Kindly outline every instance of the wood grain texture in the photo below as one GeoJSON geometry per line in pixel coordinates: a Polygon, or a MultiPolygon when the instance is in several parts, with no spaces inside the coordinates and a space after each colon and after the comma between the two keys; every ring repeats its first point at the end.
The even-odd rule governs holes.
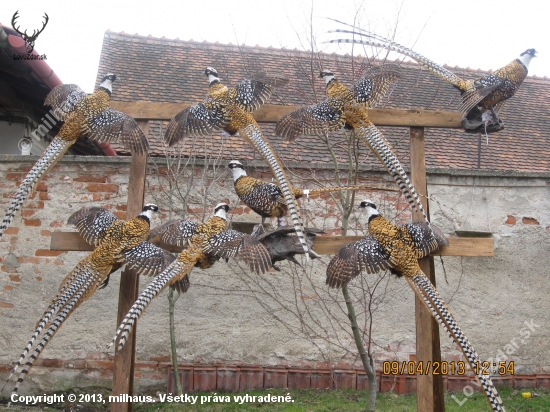
{"type": "MultiPolygon", "coordinates": [[[[416,345],[416,361],[425,363],[441,362],[440,336],[438,324],[419,296],[415,295],[416,345]]],[[[430,219],[429,211],[425,157],[424,127],[410,127],[411,174],[410,179],[418,194],[427,215],[430,219]]],[[[428,412],[445,412],[444,397],[443,375],[429,373],[417,375],[417,410],[428,412]]],[[[420,267],[435,287],[434,257],[426,257],[418,260],[420,267]]],[[[425,219],[420,212],[413,210],[413,221],[422,221],[425,219]]]]}
{"type": "MultiPolygon", "coordinates": [[[[114,360],[113,383],[112,394],[116,396],[126,394],[133,395],[133,386],[135,355],[136,324],[133,329],[130,336],[122,350],[116,352],[114,360]]],[[[143,209],[145,190],[145,183],[147,164],[147,154],[132,156],[131,162],[128,189],[128,198],[126,220],[131,219],[138,215],[143,209]]],[[[119,292],[119,301],[117,321],[116,329],[137,298],[139,290],[139,276],[133,271],[126,269],[121,273],[121,278],[119,292]]],[[[111,405],[111,412],[132,412],[132,402],[113,402],[111,405]]],[[[118,345],[118,340],[115,346],[115,349],[118,345]]]]}
{"type": "MultiPolygon", "coordinates": [[[[446,128],[462,128],[461,122],[462,118],[460,112],[418,109],[409,109],[407,110],[378,108],[380,109],[370,109],[368,113],[371,120],[376,126],[396,126],[405,127],[416,126],[446,128]]],[[[114,109],[124,112],[137,120],[169,120],[182,110],[192,104],[188,103],[179,103],[135,102],[128,102],[114,101],[110,103],[114,109]]],[[[300,106],[264,105],[252,114],[258,123],[274,123],[278,121],[285,115],[300,108],[300,106]]]]}
{"type": "MultiPolygon", "coordinates": [[[[463,238],[453,237],[449,239],[449,247],[441,247],[439,252],[434,252],[431,256],[458,256],[481,257],[490,257],[494,256],[494,243],[492,238],[463,238]]],[[[85,242],[78,232],[53,232],[51,236],[50,250],[63,251],[89,251],[94,250],[92,246],[85,242]]],[[[337,253],[343,245],[362,239],[362,236],[316,236],[314,243],[314,250],[318,253],[324,255],[332,255],[337,253]]],[[[169,251],[177,253],[181,252],[182,248],[175,246],[171,246],[164,244],[158,239],[152,238],[151,242],[169,251]]]]}

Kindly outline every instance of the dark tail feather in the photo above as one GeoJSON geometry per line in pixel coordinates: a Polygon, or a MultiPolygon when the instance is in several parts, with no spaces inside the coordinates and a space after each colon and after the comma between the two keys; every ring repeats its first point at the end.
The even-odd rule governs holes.
{"type": "Polygon", "coordinates": [[[15,197],[10,205],[0,226],[0,238],[9,226],[15,215],[45,173],[56,164],[59,159],[75,141],[67,141],[57,137],[52,140],[52,141],[41,158],[36,163],[19,186],[15,197]]]}
{"type": "MultiPolygon", "coordinates": [[[[452,316],[445,303],[429,279],[422,273],[420,273],[411,279],[407,278],[412,288],[422,300],[431,312],[434,317],[450,335],[453,339],[461,348],[471,367],[475,371],[475,363],[479,361],[479,356],[452,316]]],[[[476,376],[481,384],[493,411],[501,412],[505,412],[501,399],[489,376],[480,371],[476,376]]]]}

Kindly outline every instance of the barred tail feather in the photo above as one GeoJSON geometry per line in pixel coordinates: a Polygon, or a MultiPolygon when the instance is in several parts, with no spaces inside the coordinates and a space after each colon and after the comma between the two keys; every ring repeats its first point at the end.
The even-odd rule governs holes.
{"type": "Polygon", "coordinates": [[[378,128],[372,124],[360,129],[360,136],[366,140],[366,144],[371,148],[382,161],[396,182],[409,203],[415,210],[419,210],[422,214],[426,222],[429,223],[429,220],[417,193],[396,156],[392,151],[390,146],[381,133],[378,128]]]}
{"type": "Polygon", "coordinates": [[[330,31],[333,32],[351,34],[360,36],[364,39],[360,40],[355,38],[349,39],[338,39],[327,41],[330,43],[349,43],[362,44],[380,48],[384,48],[407,56],[413,59],[433,73],[448,82],[452,84],[461,90],[466,90],[468,82],[464,80],[445,68],[422,55],[406,47],[384,38],[376,34],[368,32],[361,32],[349,30],[338,30],[330,31]]]}
{"type": "Polygon", "coordinates": [[[247,139],[265,159],[271,167],[282,191],[285,198],[290,216],[297,236],[305,254],[306,261],[310,261],[309,254],[309,248],[307,244],[302,223],[299,217],[299,208],[296,201],[282,167],[270,144],[263,136],[258,126],[254,124],[249,124],[240,131],[241,135],[245,135],[247,139]]]}
{"type": "Polygon", "coordinates": [[[41,158],[36,163],[19,186],[15,197],[11,203],[0,226],[0,238],[9,226],[15,215],[45,173],[52,168],[74,142],[75,141],[67,141],[57,137],[52,140],[52,141],[41,158]]]}
{"type": "Polygon", "coordinates": [[[108,346],[109,349],[116,341],[116,339],[120,337],[118,345],[118,350],[122,349],[133,327],[136,322],[153,299],[167,286],[174,281],[182,279],[189,274],[195,263],[195,261],[185,264],[177,260],[167,268],[150,283],[140,295],[122,321],[118,328],[114,337],[108,346]]]}
{"type": "Polygon", "coordinates": [[[369,186],[354,185],[354,186],[330,187],[325,188],[307,189],[299,189],[297,195],[296,190],[294,194],[297,196],[310,196],[325,193],[335,192],[340,191],[349,191],[366,190],[373,189],[369,186]]]}
{"type": "MultiPolygon", "coordinates": [[[[411,279],[407,278],[412,288],[422,300],[431,312],[434,317],[450,335],[453,339],[460,347],[472,369],[475,371],[475,363],[479,361],[479,356],[467,338],[463,333],[450,312],[445,303],[429,279],[422,272],[411,279]]],[[[478,371],[477,378],[482,386],[493,411],[501,412],[505,411],[502,401],[491,379],[488,375],[484,375],[482,371],[478,371]]]]}
{"type": "Polygon", "coordinates": [[[87,277],[84,283],[77,293],[71,298],[70,302],[61,309],[52,322],[52,323],[44,335],[42,339],[38,344],[23,368],[11,393],[17,393],[20,385],[38,357],[49,342],[66,319],[72,312],[82,301],[81,299],[83,295],[92,284],[98,284],[97,277],[92,275],[87,277]]]}
{"type": "Polygon", "coordinates": [[[5,382],[9,381],[13,374],[17,372],[17,371],[32,348],[34,342],[44,328],[50,320],[55,312],[64,307],[68,300],[73,297],[76,292],[82,287],[88,275],[86,274],[81,274],[76,281],[72,283],[70,287],[69,286],[64,294],[60,295],[52,302],[39,321],[33,334],[27,344],[19,359],[13,368],[5,382]]]}

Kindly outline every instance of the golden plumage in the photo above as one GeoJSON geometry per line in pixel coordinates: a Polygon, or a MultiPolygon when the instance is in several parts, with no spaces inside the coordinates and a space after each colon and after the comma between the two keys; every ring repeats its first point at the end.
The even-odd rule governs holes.
{"type": "Polygon", "coordinates": [[[220,203],[214,209],[215,215],[203,223],[194,225],[184,221],[174,221],[169,224],[163,225],[161,229],[155,232],[155,236],[159,236],[164,240],[170,240],[179,244],[188,243],[188,247],[181,252],[175,261],[150,283],[140,295],[123,320],[109,346],[115,343],[116,339],[119,338],[118,349],[123,347],[132,328],[135,323],[149,304],[166,286],[179,282],[188,281],[189,274],[194,266],[203,269],[211,267],[220,258],[227,258],[237,256],[249,266],[250,270],[259,273],[263,273],[270,269],[272,265],[269,253],[265,247],[252,237],[227,228],[227,221],[226,214],[230,207],[225,203],[220,203]],[[176,241],[178,231],[183,241],[176,241]]]}
{"type": "Polygon", "coordinates": [[[339,82],[330,70],[322,70],[319,76],[325,80],[327,99],[320,103],[299,109],[283,117],[277,124],[275,133],[289,140],[294,140],[303,133],[320,134],[337,130],[345,126],[354,130],[355,134],[368,146],[384,165],[397,184],[411,206],[421,212],[427,222],[427,216],[416,192],[390,145],[381,133],[369,119],[367,109],[375,106],[388,89],[390,85],[400,77],[398,68],[393,63],[369,70],[353,86],[352,91],[339,82]]]}
{"type": "MultiPolygon", "coordinates": [[[[288,211],[288,207],[281,188],[276,184],[267,182],[248,176],[241,162],[233,159],[227,166],[232,171],[235,191],[241,201],[242,201],[255,212],[262,216],[262,224],[266,218],[280,218],[285,217],[288,211]]],[[[351,190],[369,189],[364,186],[355,185],[355,186],[334,187],[310,189],[291,188],[292,194],[298,199],[304,196],[312,196],[324,193],[351,190]]]]}
{"type": "Polygon", "coordinates": [[[99,87],[92,95],[88,96],[76,84],[60,85],[53,88],[45,100],[45,105],[51,106],[55,116],[64,122],[58,134],[52,141],[42,156],[31,169],[19,187],[14,199],[11,203],[0,226],[0,237],[11,222],[16,213],[44,175],[50,170],[77,139],[84,136],[99,142],[113,142],[120,141],[129,150],[133,153],[146,153],[148,149],[148,142],[143,132],[134,120],[123,113],[110,109],[111,84],[116,80],[116,75],[108,74],[103,79],[99,87]]]}
{"type": "Polygon", "coordinates": [[[93,294],[105,279],[115,270],[126,264],[141,274],[157,275],[174,259],[172,255],[145,241],[149,230],[150,216],[158,209],[156,205],[146,205],[138,217],[125,222],[119,220],[108,210],[96,207],[85,207],[73,214],[69,219],[69,224],[74,224],[85,239],[96,247],[92,253],[79,261],[61,283],[58,292],[38,322],[36,329],[10,375],[9,379],[15,373],[33,347],[34,342],[49,322],[50,324],[42,339],[36,346],[21,372],[12,392],[17,392],[22,381],[32,367],[34,362],[70,314],[93,294]]]}
{"type": "MultiPolygon", "coordinates": [[[[388,269],[394,274],[405,278],[413,290],[434,317],[460,347],[472,369],[476,371],[475,365],[479,360],[479,356],[459,327],[447,306],[427,276],[422,272],[417,259],[437,250],[438,245],[449,245],[442,233],[433,224],[431,229],[423,222],[413,222],[401,227],[396,226],[380,215],[373,203],[367,200],[361,203],[361,207],[366,209],[369,215],[369,236],[361,240],[344,246],[331,260],[327,268],[327,278],[326,283],[331,287],[341,287],[364,270],[368,273],[374,273],[383,270],[388,269]]],[[[498,411],[504,411],[501,399],[489,376],[485,375],[480,371],[476,376],[480,382],[493,410],[498,411]]]]}
{"type": "Polygon", "coordinates": [[[262,104],[266,102],[274,87],[279,87],[288,83],[288,79],[263,72],[256,73],[252,78],[241,81],[236,88],[228,88],[220,83],[217,71],[209,66],[205,72],[209,79],[210,85],[207,99],[203,102],[189,107],[180,112],[170,121],[165,134],[165,141],[171,146],[187,136],[200,136],[207,135],[222,129],[231,134],[237,133],[258,151],[270,166],[281,188],[298,238],[306,254],[306,259],[309,259],[309,249],[304,235],[303,226],[299,216],[299,209],[295,199],[290,190],[290,186],[280,161],[268,140],[263,135],[259,126],[250,112],[257,109],[262,104]]]}
{"type": "Polygon", "coordinates": [[[354,27],[354,30],[334,30],[334,32],[353,34],[355,38],[331,40],[330,42],[341,43],[355,43],[384,48],[403,54],[413,59],[436,75],[454,86],[461,91],[462,101],[459,109],[463,114],[467,114],[477,106],[485,110],[491,110],[495,117],[505,100],[513,96],[527,76],[529,63],[536,53],[535,49],[528,49],[516,59],[493,73],[474,80],[469,80],[461,78],[445,68],[416,52],[381,36],[354,27]]]}

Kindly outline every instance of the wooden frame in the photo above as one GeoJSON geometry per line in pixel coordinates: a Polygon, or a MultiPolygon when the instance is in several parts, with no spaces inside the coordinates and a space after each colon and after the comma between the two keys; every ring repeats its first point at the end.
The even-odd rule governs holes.
{"type": "MultiPolygon", "coordinates": [[[[402,110],[392,109],[371,109],[369,115],[374,124],[381,126],[409,127],[411,148],[411,180],[419,194],[427,196],[425,157],[424,127],[447,128],[461,128],[461,114],[457,112],[439,111],[419,109],[402,110]]],[[[439,326],[417,297],[416,303],[417,361],[440,360],[439,326]]],[[[147,134],[149,120],[170,120],[175,114],[191,104],[181,103],[122,102],[112,101],[112,107],[135,118],[147,134]]],[[[136,324],[123,350],[116,353],[113,383],[113,394],[133,394],[136,324]]],[[[434,412],[444,412],[442,375],[423,375],[418,377],[417,390],[418,399],[417,404],[419,411],[434,412]]],[[[145,188],[146,166],[146,157],[132,158],[128,194],[127,220],[135,216],[142,210],[145,188]]],[[[493,238],[449,238],[449,247],[443,247],[439,253],[443,256],[494,256],[493,238]]],[[[136,274],[125,271],[122,275],[119,294],[118,325],[137,297],[138,293],[139,280],[136,274]]],[[[65,233],[53,232],[51,239],[51,250],[75,251],[94,250],[80,236],[77,232],[65,233]]],[[[319,236],[315,239],[314,248],[319,254],[334,254],[345,244],[362,238],[355,236],[319,236]]],[[[264,105],[253,114],[257,122],[275,122],[298,106],[284,106],[264,105]]],[[[435,283],[433,257],[427,257],[419,261],[424,272],[435,283]]],[[[110,410],[118,412],[132,412],[132,403],[113,403],[110,410]]],[[[422,202],[429,216],[429,206],[425,197],[422,202]]],[[[421,215],[413,214],[414,220],[423,220],[421,215]]]]}

